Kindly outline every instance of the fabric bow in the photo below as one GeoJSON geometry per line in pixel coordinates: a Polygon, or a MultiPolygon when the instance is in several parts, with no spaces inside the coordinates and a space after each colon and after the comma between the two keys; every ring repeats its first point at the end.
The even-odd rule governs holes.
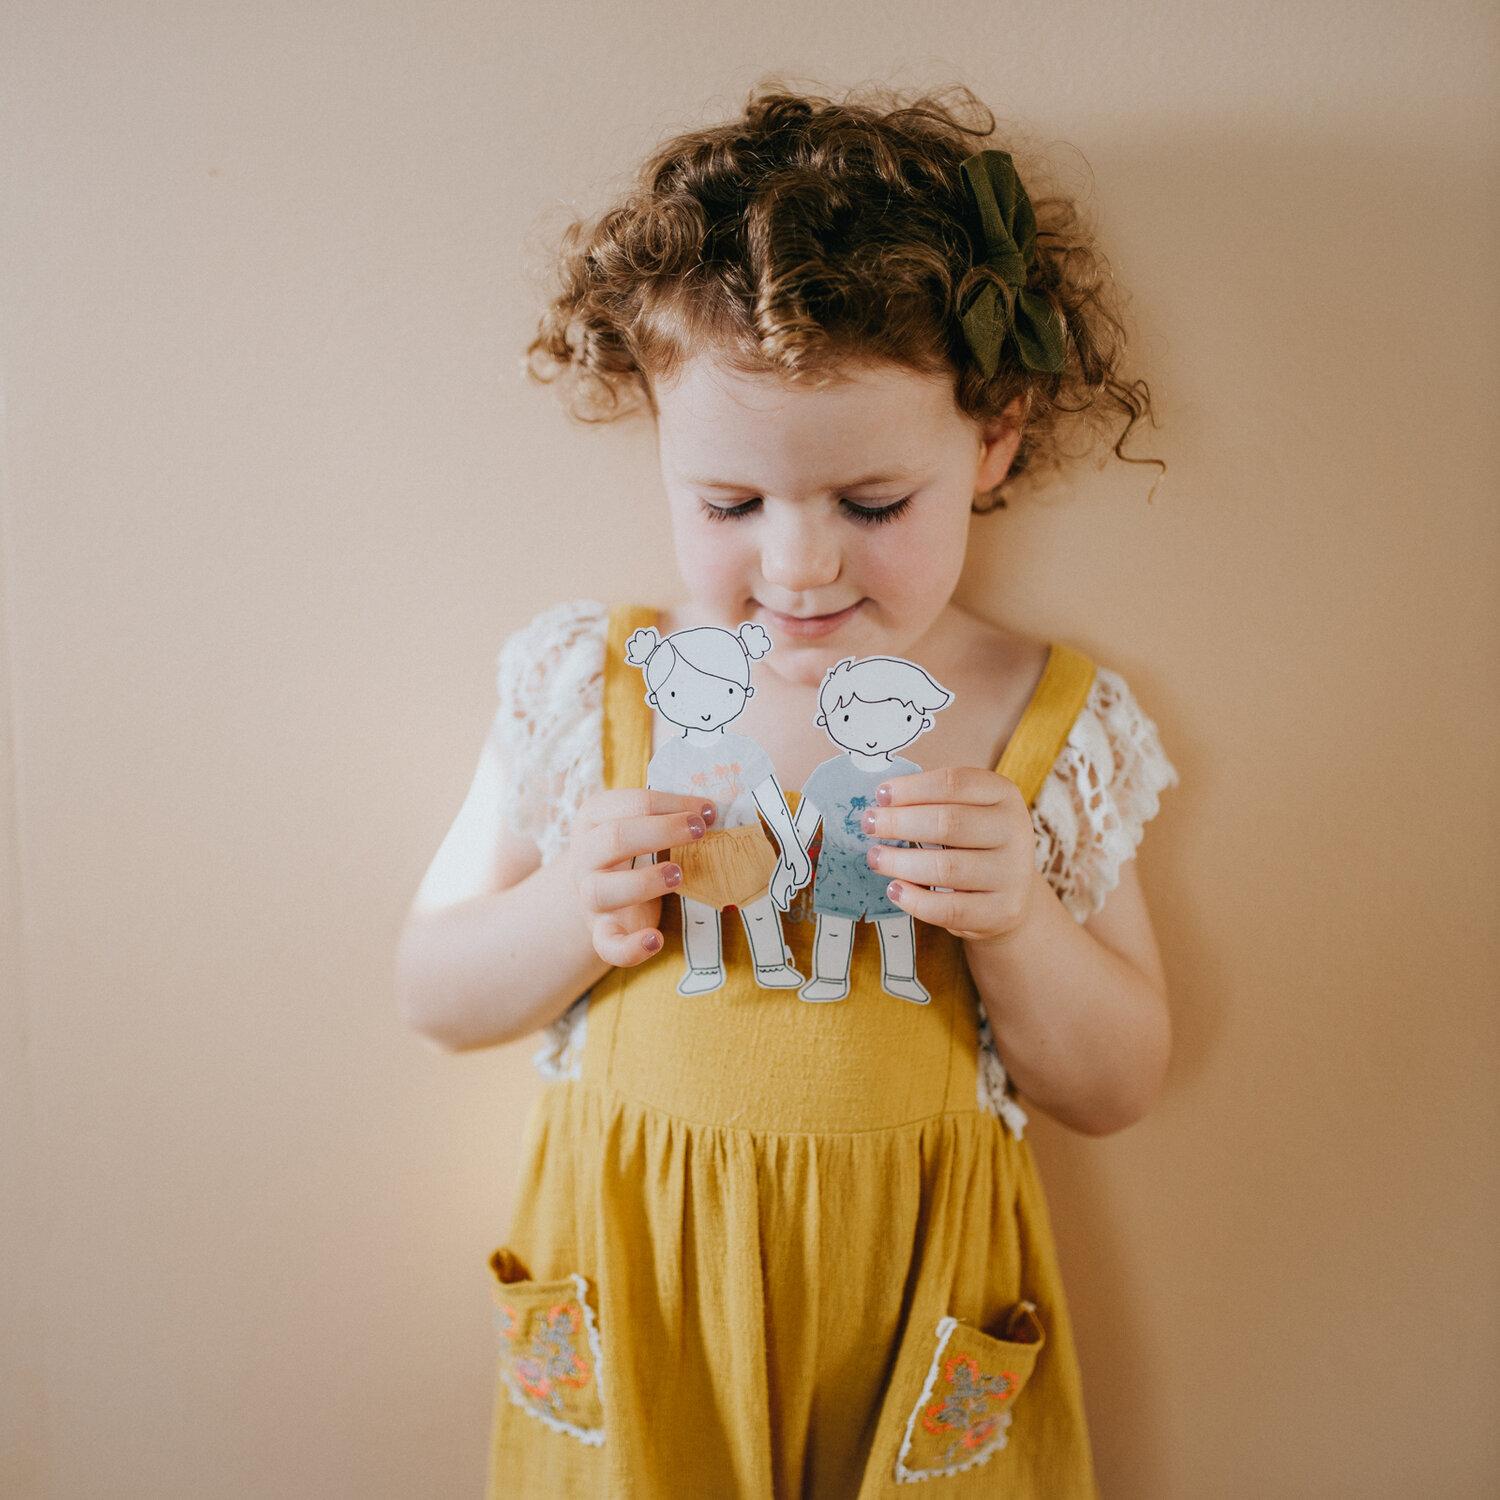
{"type": "Polygon", "coordinates": [[[1056,308],[1042,295],[1027,290],[1025,283],[1034,258],[1036,226],[1033,209],[1008,152],[985,149],[961,162],[961,171],[980,214],[986,252],[983,262],[997,272],[1003,283],[985,282],[961,316],[962,330],[986,377],[994,377],[1003,345],[1009,336],[1024,367],[1053,374],[1064,368],[1066,349],[1062,320],[1056,308]]]}

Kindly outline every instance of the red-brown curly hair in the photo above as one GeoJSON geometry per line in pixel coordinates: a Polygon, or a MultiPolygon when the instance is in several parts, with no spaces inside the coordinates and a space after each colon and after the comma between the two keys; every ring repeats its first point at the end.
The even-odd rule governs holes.
{"type": "MultiPolygon", "coordinates": [[[[837,379],[841,362],[887,361],[923,374],[952,375],[958,408],[982,424],[1021,398],[1022,438],[1006,482],[1059,469],[1066,458],[1059,431],[1069,416],[1096,425],[1122,413],[1128,420],[1112,446],[1122,461],[1164,463],[1125,457],[1121,446],[1138,419],[1152,412],[1145,380],[1121,380],[1125,336],[1113,274],[1070,197],[1029,192],[1036,220],[1036,252],[1026,285],[1058,308],[1065,332],[1066,362],[1057,374],[1022,367],[1008,341],[994,377],[986,378],[964,340],[959,315],[973,292],[997,274],[986,265],[980,217],[960,174],[960,162],[987,145],[1011,150],[1023,182],[1038,182],[1041,172],[995,138],[996,116],[964,85],[907,99],[880,86],[838,100],[787,91],[774,82],[756,85],[740,118],[670,138],[647,157],[630,191],[592,224],[575,220],[563,233],[556,288],[524,357],[528,375],[545,384],[566,376],[567,407],[577,420],[601,423],[656,404],[651,382],[670,379],[687,359],[708,348],[735,369],[819,386],[837,379]],[[965,108],[988,123],[965,124],[965,108]]],[[[1006,505],[998,485],[974,507],[982,511],[1006,505]]]]}

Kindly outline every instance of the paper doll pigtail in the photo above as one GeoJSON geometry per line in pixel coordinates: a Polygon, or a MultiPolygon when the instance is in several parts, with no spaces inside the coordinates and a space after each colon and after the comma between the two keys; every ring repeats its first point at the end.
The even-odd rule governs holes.
{"type": "Polygon", "coordinates": [[[635,631],[627,641],[625,655],[628,663],[642,669],[662,643],[661,638],[655,628],[645,627],[635,631]]]}
{"type": "Polygon", "coordinates": [[[752,661],[760,659],[772,649],[772,641],[765,629],[757,623],[747,622],[741,624],[736,632],[737,638],[748,659],[752,661]]]}

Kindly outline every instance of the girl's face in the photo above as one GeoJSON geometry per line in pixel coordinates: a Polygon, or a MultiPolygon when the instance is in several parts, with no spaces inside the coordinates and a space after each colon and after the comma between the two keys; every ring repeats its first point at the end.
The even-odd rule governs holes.
{"type": "Polygon", "coordinates": [[[949,380],[922,376],[888,364],[848,366],[840,383],[821,390],[796,388],[770,375],[742,375],[706,354],[690,361],[670,384],[654,384],[659,456],[670,509],[676,555],[690,598],[704,618],[729,628],[748,618],[766,627],[775,647],[763,665],[789,681],[817,684],[832,661],[844,656],[910,655],[949,603],[961,573],[975,495],[1002,481],[1020,441],[1019,399],[987,433],[956,407],[949,380]]]}

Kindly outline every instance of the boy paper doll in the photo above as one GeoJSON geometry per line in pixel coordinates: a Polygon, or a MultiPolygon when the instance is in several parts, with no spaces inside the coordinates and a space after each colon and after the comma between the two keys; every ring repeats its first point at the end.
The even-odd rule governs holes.
{"type": "Polygon", "coordinates": [[[913,919],[887,899],[888,878],[869,868],[865,853],[872,840],[861,827],[865,809],[875,807],[878,785],[894,776],[917,773],[922,767],[894,753],[932,727],[931,714],[950,703],[952,696],[917,665],[899,658],[871,657],[842,660],[826,674],[820,689],[818,722],[844,753],[815,767],[802,790],[796,820],[796,837],[805,848],[821,820],[824,838],[811,898],[816,918],[813,978],[798,992],[805,1001],[834,1001],[846,998],[856,922],[874,922],[880,939],[883,990],[894,996],[924,1005],[931,997],[915,975],[913,919]]]}

